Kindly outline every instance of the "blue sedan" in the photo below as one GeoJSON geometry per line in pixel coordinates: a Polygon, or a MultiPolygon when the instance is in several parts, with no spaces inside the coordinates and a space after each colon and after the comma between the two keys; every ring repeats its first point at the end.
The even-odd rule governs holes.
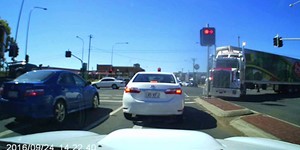
{"type": "Polygon", "coordinates": [[[56,122],[61,123],[65,121],[67,114],[89,108],[97,108],[100,104],[98,92],[96,88],[90,85],[92,84],[86,81],[78,75],[74,73],[68,71],[58,70],[34,70],[36,71],[31,71],[24,74],[12,81],[4,83],[3,89],[3,93],[1,101],[1,105],[3,106],[5,112],[17,118],[26,118],[28,117],[36,119],[41,118],[53,118],[56,122]]]}

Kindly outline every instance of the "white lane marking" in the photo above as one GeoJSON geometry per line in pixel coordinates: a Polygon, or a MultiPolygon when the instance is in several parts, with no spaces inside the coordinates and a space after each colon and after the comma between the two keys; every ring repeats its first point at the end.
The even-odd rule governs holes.
{"type": "Polygon", "coordinates": [[[142,126],[135,125],[131,128],[136,129],[142,129],[144,127],[142,126]]]}
{"type": "MultiPolygon", "coordinates": [[[[5,131],[4,131],[0,133],[0,137],[2,137],[16,132],[12,131],[13,130],[7,130],[5,131]]],[[[17,128],[13,129],[16,131],[31,127],[33,125],[24,125],[24,126],[17,128]]]]}
{"type": "Polygon", "coordinates": [[[100,102],[109,102],[118,103],[122,103],[122,101],[109,100],[100,100],[100,102]]]}
{"type": "Polygon", "coordinates": [[[185,102],[185,104],[193,104],[197,102],[195,102],[185,102]]]}
{"type": "Polygon", "coordinates": [[[13,133],[15,133],[11,130],[7,130],[5,131],[0,133],[0,137],[13,133]]]}
{"type": "Polygon", "coordinates": [[[115,114],[123,108],[123,106],[120,107],[109,114],[111,116],[115,114]]]}
{"type": "Polygon", "coordinates": [[[107,119],[111,116],[115,114],[122,109],[122,106],[112,112],[108,115],[105,115],[105,116],[101,118],[97,121],[92,124],[91,124],[83,129],[85,130],[89,130],[100,124],[102,122],[107,119]]]}
{"type": "Polygon", "coordinates": [[[184,95],[187,97],[191,97],[188,95],[187,95],[184,91],[184,95]]]}

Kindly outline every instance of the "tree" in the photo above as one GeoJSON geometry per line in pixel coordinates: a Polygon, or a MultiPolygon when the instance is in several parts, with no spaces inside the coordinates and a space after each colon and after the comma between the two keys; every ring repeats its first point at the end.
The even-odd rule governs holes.
{"type": "Polygon", "coordinates": [[[10,29],[9,25],[6,20],[4,20],[0,19],[0,26],[4,27],[5,31],[7,34],[8,35],[12,34],[11,33],[11,27],[10,29]]]}
{"type": "MultiPolygon", "coordinates": [[[[9,44],[10,43],[14,42],[15,43],[14,39],[13,41],[13,38],[10,37],[11,31],[11,27],[10,29],[9,25],[6,20],[4,20],[0,19],[0,27],[2,30],[3,28],[7,36],[6,39],[6,43],[2,43],[5,44],[5,48],[6,50],[9,44]]],[[[4,41],[3,37],[4,38],[4,33],[0,33],[3,34],[3,35],[0,35],[0,42],[3,42],[4,41]]]]}

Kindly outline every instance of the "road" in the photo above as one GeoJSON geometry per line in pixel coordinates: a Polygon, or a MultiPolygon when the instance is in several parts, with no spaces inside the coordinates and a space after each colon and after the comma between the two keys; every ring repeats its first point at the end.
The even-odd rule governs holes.
{"type": "Polygon", "coordinates": [[[87,130],[101,134],[107,134],[117,129],[130,128],[156,128],[175,129],[194,130],[206,132],[216,138],[224,138],[233,136],[244,135],[228,124],[228,120],[225,118],[219,118],[213,115],[199,104],[194,101],[194,99],[200,96],[202,92],[201,88],[188,87],[184,89],[186,97],[184,116],[184,122],[179,124],[171,121],[169,118],[161,118],[159,120],[140,122],[133,122],[125,119],[122,112],[122,99],[123,89],[115,90],[103,88],[99,90],[101,104],[100,108],[83,111],[69,115],[66,122],[60,125],[54,124],[48,120],[30,120],[23,122],[18,122],[13,118],[2,116],[0,124],[0,138],[42,132],[60,130],[87,130]]]}
{"type": "MultiPolygon", "coordinates": [[[[204,132],[216,138],[223,138],[235,136],[243,136],[244,134],[232,127],[229,122],[235,118],[229,117],[220,117],[216,116],[194,100],[202,95],[202,88],[192,87],[184,87],[185,100],[184,123],[177,123],[173,122],[168,118],[160,118],[160,120],[154,120],[142,122],[133,122],[125,119],[122,112],[122,99],[123,89],[113,90],[108,88],[104,88],[99,90],[101,104],[99,108],[82,111],[77,113],[73,113],[69,115],[66,122],[62,124],[54,124],[48,120],[28,120],[24,122],[18,122],[13,118],[1,115],[0,120],[0,138],[50,131],[63,130],[86,130],[101,134],[107,134],[118,129],[129,128],[155,128],[172,129],[195,130],[204,132]]],[[[257,111],[261,111],[262,113],[273,114],[274,117],[288,115],[284,119],[291,115],[295,111],[297,115],[299,110],[294,110],[294,107],[299,108],[298,98],[293,98],[289,97],[285,98],[276,98],[276,103],[283,103],[284,105],[278,105],[272,104],[264,105],[269,101],[263,101],[259,102],[255,101],[248,101],[254,98],[250,95],[247,102],[243,101],[231,99],[226,100],[257,111]]],[[[292,116],[290,122],[299,123],[299,117],[294,118],[292,116]]],[[[263,95],[257,96],[253,95],[257,101],[259,96],[264,98],[267,96],[263,95]]]]}
{"type": "Polygon", "coordinates": [[[223,99],[239,105],[260,113],[269,115],[274,117],[294,124],[300,126],[300,116],[299,118],[300,110],[300,94],[278,94],[273,92],[273,90],[261,90],[260,93],[257,93],[256,90],[248,90],[247,92],[247,96],[241,99],[227,98],[223,98],[223,99]]]}

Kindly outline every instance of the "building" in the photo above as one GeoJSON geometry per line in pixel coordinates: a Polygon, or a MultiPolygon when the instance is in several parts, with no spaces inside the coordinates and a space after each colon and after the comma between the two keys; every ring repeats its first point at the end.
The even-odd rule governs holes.
{"type": "MultiPolygon", "coordinates": [[[[85,76],[89,79],[100,79],[107,76],[125,78],[132,78],[135,74],[136,73],[142,71],[146,71],[140,67],[140,64],[135,64],[132,66],[121,66],[103,65],[97,64],[97,69],[92,71],[88,71],[88,76],[85,76]]],[[[56,67],[44,66],[46,67],[41,67],[41,69],[54,69],[67,70],[75,73],[80,74],[80,70],[76,69],[60,68],[56,67]]]]}
{"type": "Polygon", "coordinates": [[[103,65],[97,64],[97,70],[93,71],[94,78],[95,77],[99,79],[106,76],[118,77],[129,78],[133,77],[136,73],[141,71],[145,71],[144,69],[140,67],[140,64],[135,64],[132,66],[121,66],[103,65]]]}

